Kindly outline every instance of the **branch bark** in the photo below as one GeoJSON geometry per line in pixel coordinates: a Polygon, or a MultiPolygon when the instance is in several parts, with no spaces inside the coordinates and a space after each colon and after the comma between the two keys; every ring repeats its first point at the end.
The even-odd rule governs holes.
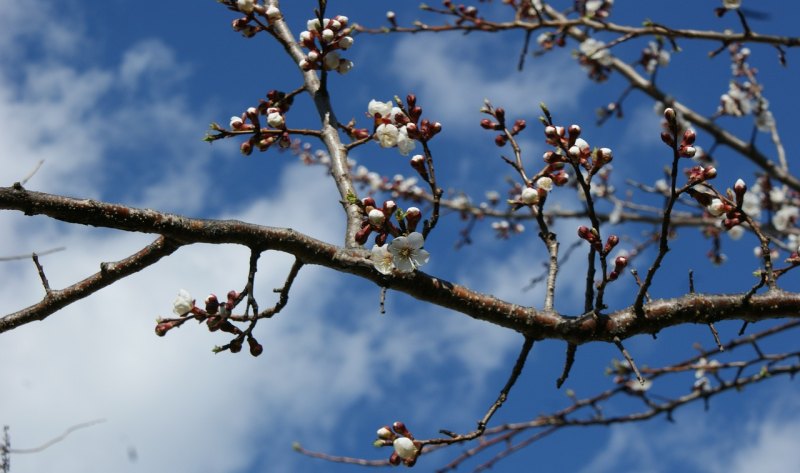
{"type": "Polygon", "coordinates": [[[630,306],[606,315],[586,314],[574,317],[514,304],[419,271],[406,276],[385,276],[373,268],[369,251],[358,248],[347,248],[326,243],[290,229],[261,226],[235,220],[217,220],[195,219],[173,214],[86,199],[78,199],[30,191],[18,186],[0,188],[0,209],[21,211],[28,215],[45,215],[64,222],[163,235],[154,244],[125,260],[107,266],[105,270],[77,284],[92,287],[91,292],[80,292],[80,297],[65,298],[62,291],[53,291],[54,295],[38,304],[0,319],[0,333],[34,320],[39,320],[74,301],[129,274],[149,265],[183,245],[195,243],[238,244],[260,251],[273,250],[292,254],[302,263],[319,265],[367,279],[379,286],[399,291],[417,298],[521,333],[535,340],[558,339],[578,344],[594,341],[612,342],[617,336],[620,340],[639,334],[652,334],[665,328],[686,323],[706,324],[723,320],[735,319],[753,321],[786,317],[800,317],[800,293],[773,290],[749,298],[744,294],[688,294],[678,298],[655,300],[644,305],[642,317],[637,317],[634,307],[630,306]]]}

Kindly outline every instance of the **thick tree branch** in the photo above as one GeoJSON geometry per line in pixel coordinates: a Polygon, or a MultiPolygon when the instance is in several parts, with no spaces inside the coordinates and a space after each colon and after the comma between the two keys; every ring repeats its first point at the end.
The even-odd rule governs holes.
{"type": "Polygon", "coordinates": [[[18,186],[10,188],[0,188],[0,209],[18,210],[28,215],[42,214],[66,222],[137,232],[158,234],[164,236],[140,253],[118,263],[107,265],[106,269],[73,287],[89,284],[92,292],[80,291],[80,297],[65,298],[62,291],[53,291],[55,295],[36,305],[0,320],[0,333],[33,320],[39,320],[82,297],[154,262],[183,244],[198,243],[233,243],[259,250],[274,250],[292,254],[302,263],[319,265],[358,276],[425,301],[519,332],[534,339],[559,339],[578,344],[594,341],[613,341],[616,336],[622,340],[638,334],[655,333],[665,328],[686,323],[706,324],[722,320],[738,319],[751,321],[800,316],[800,294],[775,290],[747,298],[740,294],[722,294],[718,295],[690,294],[674,299],[656,300],[644,305],[642,317],[637,318],[633,305],[598,318],[597,313],[571,317],[510,303],[418,271],[408,275],[388,277],[375,270],[366,250],[340,247],[320,241],[293,230],[256,225],[234,220],[216,220],[194,219],[172,214],[85,199],[77,199],[29,191],[18,186]]]}
{"type": "Polygon", "coordinates": [[[43,299],[38,303],[0,318],[0,334],[30,322],[43,320],[57,311],[72,303],[84,298],[105,287],[123,278],[141,270],[157,262],[163,257],[169,255],[182,246],[169,238],[161,236],[151,244],[129,257],[119,261],[110,263],[102,263],[100,271],[85,279],[62,290],[49,290],[43,299]]]}

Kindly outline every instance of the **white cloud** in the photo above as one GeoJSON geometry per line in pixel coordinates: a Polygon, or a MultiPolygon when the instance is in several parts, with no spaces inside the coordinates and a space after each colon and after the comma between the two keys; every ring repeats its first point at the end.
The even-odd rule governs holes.
{"type": "Polygon", "coordinates": [[[405,37],[396,42],[391,62],[393,74],[419,96],[424,116],[440,121],[446,127],[458,127],[479,130],[478,123],[484,116],[478,112],[486,98],[495,106],[507,109],[509,117],[540,115],[539,103],[543,101],[553,110],[571,111],[578,103],[577,99],[585,86],[589,83],[581,69],[572,64],[573,60],[565,55],[549,56],[528,61],[525,70],[521,72],[516,71],[516,55],[510,53],[496,57],[496,51],[515,47],[506,36],[491,35],[425,34],[405,37]],[[497,64],[494,68],[484,67],[486,63],[497,64]]]}
{"type": "Polygon", "coordinates": [[[645,471],[649,472],[670,471],[725,473],[777,472],[798,471],[800,467],[800,453],[796,447],[800,441],[800,404],[789,380],[782,379],[782,387],[772,386],[762,391],[758,386],[748,388],[748,401],[734,417],[717,410],[713,406],[726,402],[721,399],[711,402],[712,410],[704,413],[702,406],[694,405],[677,412],[674,423],[665,423],[659,419],[637,425],[619,425],[611,428],[609,439],[596,456],[582,469],[580,473],[599,473],[621,471],[645,471]]]}

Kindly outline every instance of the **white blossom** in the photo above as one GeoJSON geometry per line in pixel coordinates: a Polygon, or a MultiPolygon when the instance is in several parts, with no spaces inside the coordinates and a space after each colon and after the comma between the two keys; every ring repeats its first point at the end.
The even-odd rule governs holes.
{"type": "Polygon", "coordinates": [[[179,316],[183,316],[189,313],[194,307],[194,300],[190,294],[185,289],[181,289],[173,303],[173,312],[179,316]]]}
{"type": "Polygon", "coordinates": [[[319,20],[320,19],[315,18],[314,19],[308,20],[307,23],[307,30],[310,31],[317,31],[321,28],[321,24],[319,20]]]}
{"type": "Polygon", "coordinates": [[[533,205],[539,202],[539,195],[537,190],[529,187],[525,187],[522,191],[520,196],[520,200],[524,203],[529,205],[533,205]]]}
{"type": "Polygon", "coordinates": [[[397,139],[397,146],[400,153],[405,156],[415,149],[416,142],[408,136],[407,128],[404,126],[399,128],[398,132],[399,131],[397,139]]]}
{"type": "Polygon", "coordinates": [[[715,198],[707,208],[708,212],[713,216],[718,217],[725,213],[725,204],[719,199],[715,198]]]}
{"type": "Polygon", "coordinates": [[[230,120],[230,124],[229,125],[231,129],[236,129],[240,128],[243,124],[243,119],[239,116],[232,116],[230,120]]]}
{"type": "Polygon", "coordinates": [[[381,228],[385,222],[386,217],[383,211],[379,209],[372,209],[368,214],[368,218],[369,222],[373,227],[377,228],[381,228]]]}
{"type": "Polygon", "coordinates": [[[553,186],[553,182],[551,178],[547,177],[541,177],[536,181],[537,187],[546,191],[549,192],[552,190],[553,186]]]}
{"type": "Polygon", "coordinates": [[[372,249],[372,254],[371,259],[376,270],[383,274],[387,275],[391,274],[394,267],[392,253],[388,250],[387,245],[377,246],[379,245],[374,245],[372,249]]]}
{"type": "Polygon", "coordinates": [[[280,9],[273,5],[271,5],[267,8],[266,12],[267,16],[270,21],[274,21],[279,19],[281,18],[281,14],[280,9]]]}
{"type": "Polygon", "coordinates": [[[391,101],[385,102],[381,102],[373,99],[369,102],[368,107],[368,114],[373,117],[378,114],[383,118],[389,118],[393,107],[391,101]]]}
{"type": "Polygon", "coordinates": [[[739,240],[744,234],[744,229],[741,225],[737,225],[737,226],[731,228],[727,231],[727,235],[733,240],[739,240]]]}
{"type": "Polygon", "coordinates": [[[429,258],[429,253],[422,248],[424,241],[423,235],[417,232],[413,232],[406,237],[403,236],[395,238],[389,245],[388,250],[392,255],[395,268],[402,273],[409,273],[426,263],[429,258]]]}
{"type": "Polygon", "coordinates": [[[792,222],[796,222],[800,213],[800,209],[793,206],[784,206],[772,216],[772,223],[776,230],[783,232],[788,229],[792,222]]]}
{"type": "Polygon", "coordinates": [[[336,51],[332,51],[327,53],[324,58],[324,65],[327,70],[337,70],[340,64],[341,60],[340,54],[336,51]]]}
{"type": "Polygon", "coordinates": [[[588,38],[579,45],[579,51],[590,59],[596,61],[602,65],[606,66],[610,66],[612,62],[612,58],[609,51],[605,47],[605,43],[592,38],[588,38]]]}
{"type": "Polygon", "coordinates": [[[406,437],[399,437],[394,440],[393,445],[395,451],[399,457],[405,460],[409,460],[415,458],[417,454],[417,449],[412,440],[406,437]]]}
{"type": "Polygon", "coordinates": [[[279,112],[275,111],[268,114],[267,120],[268,124],[274,128],[282,128],[285,123],[284,117],[279,112]]]}
{"type": "Polygon", "coordinates": [[[237,0],[237,8],[243,13],[247,14],[251,14],[254,10],[254,0],[237,0]]]}
{"type": "Polygon", "coordinates": [[[377,127],[375,134],[376,139],[377,139],[382,147],[386,148],[390,148],[395,146],[398,144],[399,132],[398,128],[392,124],[382,124],[377,127]]]}

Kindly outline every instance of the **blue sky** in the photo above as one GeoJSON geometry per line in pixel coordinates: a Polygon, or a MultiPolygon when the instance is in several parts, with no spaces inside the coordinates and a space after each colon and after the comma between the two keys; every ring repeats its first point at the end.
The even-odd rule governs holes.
{"type": "MultiPolygon", "coordinates": [[[[303,457],[290,450],[294,440],[313,450],[379,459],[390,453],[371,446],[376,428],[403,419],[419,437],[434,436],[439,429],[470,430],[500,389],[522,341],[516,334],[389,292],[385,317],[378,314],[378,289],[371,284],[321,268],[303,268],[286,311],[256,328],[265,350],[261,357],[210,353],[223,339],[190,325],[161,339],[152,334],[155,317],[169,315],[176,292],[183,287],[199,299],[244,286],[248,253],[239,247],[196,245],[41,322],[4,334],[0,343],[0,424],[10,425],[14,448],[38,446],[72,425],[100,418],[107,420],[37,454],[12,456],[14,473],[50,471],[333,472],[354,470],[303,457]]],[[[320,168],[302,166],[287,154],[270,153],[242,157],[235,142],[201,142],[210,121],[226,123],[272,89],[291,90],[299,85],[299,75],[283,52],[265,36],[245,40],[229,28],[235,15],[214,2],[106,2],[0,0],[0,175],[4,185],[23,179],[42,158],[46,161],[26,187],[41,191],[102,199],[208,218],[236,218],[266,225],[294,228],[329,242],[341,242],[343,217],[334,185],[320,168]]],[[[616,77],[599,86],[590,82],[568,54],[576,45],[528,62],[523,73],[515,70],[521,34],[358,37],[346,56],[356,63],[352,73],[331,78],[333,104],[342,122],[354,116],[363,127],[368,100],[416,93],[424,114],[445,126],[432,145],[442,186],[480,201],[487,190],[503,191],[510,169],[499,158],[492,134],[478,127],[484,97],[530,125],[519,139],[531,164],[546,150],[537,122],[538,102],[545,101],[560,124],[581,123],[588,143],[615,150],[614,186],[623,191],[628,177],[652,184],[669,158],[658,138],[659,120],[647,98],[634,94],[625,104],[626,120],[594,126],[595,109],[616,98],[624,86],[616,77]]],[[[698,404],[677,411],[674,424],[661,418],[637,425],[562,431],[494,466],[494,471],[662,472],[789,471],[800,467],[800,394],[795,383],[780,379],[714,400],[708,413],[698,404]]],[[[455,251],[453,244],[464,224],[451,212],[425,244],[433,256],[425,271],[522,304],[542,306],[542,290],[522,291],[546,255],[531,223],[517,239],[496,240],[488,223],[475,227],[474,244],[455,251]]],[[[78,227],[6,212],[0,215],[0,257],[65,246],[67,250],[42,258],[52,286],[61,288],[95,272],[100,262],[123,258],[151,241],[149,236],[78,227]]],[[[700,291],[743,291],[751,286],[754,238],[722,239],[728,263],[714,267],[704,259],[710,244],[692,229],[682,231],[652,293],[655,298],[682,294],[690,267],[700,291]]],[[[683,42],[684,49],[659,76],[659,84],[696,110],[712,114],[728,84],[729,62],[724,54],[710,61],[705,54],[717,45],[683,42]]],[[[565,393],[553,387],[561,369],[564,344],[544,341],[534,347],[528,367],[496,422],[521,421],[568,405],[565,393]]],[[[800,95],[794,93],[800,59],[790,50],[786,69],[776,65],[774,49],[754,46],[754,58],[789,155],[800,146],[800,136],[793,128],[800,95]]],[[[647,17],[674,27],[739,28],[731,15],[719,20],[711,13],[717,1],[641,2],[617,0],[615,22],[637,24],[647,17]]],[[[641,336],[626,343],[640,364],[660,365],[693,356],[692,343],[713,344],[705,326],[669,330],[656,341],[641,336]]],[[[34,266],[28,260],[0,263],[0,312],[9,313],[37,301],[42,294],[34,266]]],[[[602,371],[618,353],[613,346],[593,345],[582,348],[567,387],[584,396],[614,385],[602,371]]],[[[383,24],[383,12],[392,8],[403,25],[420,16],[415,2],[331,2],[328,11],[366,25],[383,24]]],[[[756,31],[796,36],[797,5],[766,0],[757,6],[772,17],[751,24],[756,31]]],[[[351,158],[386,175],[411,174],[404,157],[376,145],[357,148],[351,158]]],[[[565,264],[555,305],[566,314],[580,311],[582,257],[565,264]]],[[[262,297],[281,284],[292,259],[265,253],[259,274],[262,297]]],[[[741,177],[751,183],[754,170],[724,148],[717,156],[720,187],[741,177]]],[[[284,0],[282,9],[296,35],[303,28],[317,2],[284,0]]],[[[626,275],[609,292],[612,309],[629,305],[633,283],[626,275]]],[[[303,96],[289,118],[313,127],[315,116],[303,96]]],[[[565,248],[582,222],[564,221],[554,224],[565,248]]],[[[430,472],[461,450],[421,460],[416,469],[430,472]]],[[[652,392],[689,391],[693,379],[688,375],[652,392]]],[[[751,119],[723,119],[741,137],[749,136],[751,119]]],[[[634,61],[643,42],[619,47],[619,56],[634,61]]],[[[563,208],[577,206],[573,191],[555,194],[563,208]]],[[[734,337],[739,323],[719,325],[724,340],[734,337]]],[[[644,228],[626,225],[618,231],[636,237],[644,228]]],[[[502,11],[502,6],[480,4],[487,11],[502,11]]],[[[785,287],[797,291],[797,276],[785,287]]],[[[770,149],[764,134],[758,145],[770,149]]]]}

